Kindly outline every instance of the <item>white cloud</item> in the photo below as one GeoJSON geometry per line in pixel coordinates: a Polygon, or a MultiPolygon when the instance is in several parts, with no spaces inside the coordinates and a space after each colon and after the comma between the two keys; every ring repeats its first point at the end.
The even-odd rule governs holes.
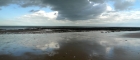
{"type": "Polygon", "coordinates": [[[25,15],[19,18],[21,18],[26,19],[24,18],[29,19],[38,19],[36,20],[41,19],[39,20],[46,18],[46,20],[53,20],[57,18],[58,11],[57,13],[57,11],[46,13],[48,12],[43,11],[40,11],[36,12],[32,14],[25,15]]]}
{"type": "Polygon", "coordinates": [[[140,22],[140,16],[139,18],[140,14],[140,11],[125,11],[119,12],[115,11],[111,11],[109,12],[105,12],[97,18],[96,19],[92,19],[83,21],[77,21],[76,23],[80,25],[84,25],[95,26],[138,26],[138,22],[140,22]]]}
{"type": "Polygon", "coordinates": [[[45,26],[43,25],[48,26],[53,26],[51,25],[56,26],[60,26],[58,25],[62,26],[60,25],[65,25],[70,22],[67,20],[56,20],[57,16],[58,16],[58,12],[56,11],[50,12],[46,12],[42,10],[29,14],[24,15],[17,18],[14,20],[19,20],[17,21],[24,25],[35,25],[39,26],[37,25],[41,26],[45,26]]]}
{"type": "Polygon", "coordinates": [[[139,15],[140,17],[140,11],[124,11],[122,12],[113,12],[103,13],[99,18],[102,20],[104,20],[104,22],[113,23],[127,23],[131,21],[135,21],[140,19],[139,15]]]}
{"type": "Polygon", "coordinates": [[[108,9],[105,10],[110,11],[114,11],[112,7],[108,5],[107,6],[106,8],[108,9]]]}

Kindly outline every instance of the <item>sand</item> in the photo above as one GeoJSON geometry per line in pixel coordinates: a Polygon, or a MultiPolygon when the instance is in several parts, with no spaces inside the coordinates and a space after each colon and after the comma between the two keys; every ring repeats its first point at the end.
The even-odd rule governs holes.
{"type": "Polygon", "coordinates": [[[125,37],[124,35],[128,35],[127,34],[131,35],[136,34],[131,32],[131,34],[128,32],[103,33],[102,33],[99,31],[92,31],[90,32],[70,32],[60,33],[56,33],[50,34],[52,33],[44,34],[1,34],[0,37],[0,60],[139,60],[140,58],[140,47],[139,49],[140,43],[140,39],[136,38],[132,38],[129,36],[125,37]],[[118,37],[121,36],[123,37],[118,37]]]}

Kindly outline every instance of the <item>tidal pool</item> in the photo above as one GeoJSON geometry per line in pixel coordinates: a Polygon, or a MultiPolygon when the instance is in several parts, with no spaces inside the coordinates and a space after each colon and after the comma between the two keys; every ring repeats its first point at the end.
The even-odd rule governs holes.
{"type": "Polygon", "coordinates": [[[75,32],[59,33],[55,33],[37,34],[0,34],[0,60],[139,60],[140,58],[140,50],[139,45],[140,47],[140,41],[139,36],[136,36],[136,37],[132,34],[138,34],[139,31],[135,32],[135,31],[116,32],[106,33],[102,33],[99,31],[92,31],[90,32],[75,32]],[[132,35],[134,36],[131,36],[132,35]]]}

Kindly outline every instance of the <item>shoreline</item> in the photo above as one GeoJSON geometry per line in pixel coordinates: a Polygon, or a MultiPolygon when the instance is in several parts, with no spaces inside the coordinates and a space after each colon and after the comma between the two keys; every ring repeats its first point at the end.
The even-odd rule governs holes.
{"type": "MultiPolygon", "coordinates": [[[[42,33],[40,34],[47,33],[58,33],[71,32],[84,32],[97,31],[101,31],[101,33],[105,33],[116,32],[120,32],[120,30],[87,30],[73,29],[19,29],[17,30],[0,30],[0,34],[31,34],[42,33]]],[[[123,30],[122,29],[122,31],[123,31],[123,30]]]]}
{"type": "Polygon", "coordinates": [[[51,33],[57,33],[72,32],[85,32],[96,31],[100,31],[102,33],[119,32],[122,31],[140,31],[140,28],[138,27],[25,27],[27,28],[23,27],[6,27],[4,28],[3,26],[3,30],[1,27],[0,30],[0,34],[36,34],[40,33],[38,34],[51,33]]]}

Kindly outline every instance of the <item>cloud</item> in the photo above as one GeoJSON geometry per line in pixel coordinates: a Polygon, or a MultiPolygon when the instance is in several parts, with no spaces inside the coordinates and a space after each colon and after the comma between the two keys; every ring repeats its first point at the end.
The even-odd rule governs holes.
{"type": "Polygon", "coordinates": [[[84,26],[82,25],[91,26],[139,26],[140,19],[139,15],[140,17],[140,11],[124,11],[120,12],[116,11],[108,11],[110,12],[105,12],[101,14],[98,18],[94,19],[86,20],[82,21],[80,20],[75,22],[76,25],[81,25],[84,26]]]}
{"type": "Polygon", "coordinates": [[[7,6],[11,4],[15,4],[20,5],[20,6],[25,8],[26,7],[35,6],[39,6],[42,7],[40,6],[44,7],[47,6],[42,4],[42,0],[0,0],[0,7],[3,6],[7,6]]]}
{"type": "Polygon", "coordinates": [[[140,11],[127,11],[119,12],[116,11],[112,12],[107,12],[102,14],[99,18],[103,23],[131,23],[133,21],[139,21],[140,17],[139,18],[140,12],[140,11]]]}
{"type": "Polygon", "coordinates": [[[24,8],[33,6],[46,7],[48,6],[45,4],[43,4],[43,0],[28,0],[24,1],[26,0],[22,1],[24,0],[22,0],[16,1],[19,3],[17,4],[24,8]]]}
{"type": "Polygon", "coordinates": [[[85,20],[95,18],[105,11],[106,9],[106,5],[103,0],[60,0],[62,1],[56,0],[58,1],[54,0],[43,0],[43,3],[46,4],[50,5],[52,8],[50,8],[54,11],[58,11],[59,13],[58,17],[56,18],[59,20],[66,20],[64,19],[71,20],[85,20]]]}
{"type": "Polygon", "coordinates": [[[38,12],[40,10],[33,10],[33,9],[28,12],[38,12]]]}
{"type": "Polygon", "coordinates": [[[25,16],[19,17],[21,18],[17,20],[28,20],[28,22],[32,23],[32,22],[36,23],[35,22],[39,24],[37,25],[42,24],[46,24],[50,23],[54,24],[55,23],[59,25],[71,25],[69,26],[73,25],[77,26],[86,25],[90,25],[88,26],[95,25],[93,26],[97,25],[97,26],[101,25],[103,26],[111,24],[111,25],[116,24],[116,25],[119,24],[126,24],[127,26],[127,23],[132,23],[132,21],[136,21],[138,22],[140,18],[139,15],[140,15],[140,11],[131,11],[127,12],[129,11],[121,12],[114,11],[110,12],[105,12],[103,13],[98,17],[94,19],[82,20],[73,21],[69,20],[71,21],[67,20],[57,20],[57,16],[59,15],[54,15],[54,13],[58,13],[57,11],[51,12],[47,13],[49,12],[41,11],[40,11],[27,15],[23,15],[25,16]]]}
{"type": "Polygon", "coordinates": [[[47,20],[54,19],[52,20],[56,19],[57,15],[53,15],[56,13],[59,13],[57,11],[49,12],[48,13],[42,10],[41,10],[34,12],[34,13],[22,16],[24,18],[34,18],[32,19],[39,18],[43,18],[41,19],[45,18],[47,20]]]}
{"type": "Polygon", "coordinates": [[[0,0],[0,6],[6,6],[13,3],[13,1],[11,0],[0,0]]]}
{"type": "Polygon", "coordinates": [[[114,6],[116,10],[125,10],[130,9],[131,5],[132,7],[133,5],[135,1],[136,0],[115,0],[114,6]]]}
{"type": "MultiPolygon", "coordinates": [[[[58,12],[53,14],[53,15],[57,15],[56,20],[68,20],[72,21],[83,20],[95,20],[101,17],[99,16],[101,15],[107,11],[113,11],[112,7],[107,5],[107,2],[112,1],[114,2],[114,6],[115,10],[119,10],[119,11],[123,10],[127,10],[128,9],[132,6],[135,1],[136,0],[25,0],[27,1],[23,0],[0,0],[1,2],[0,1],[0,6],[6,6],[10,4],[15,4],[19,5],[24,8],[29,7],[35,6],[40,7],[48,7],[48,6],[53,10],[51,11],[56,11],[58,12]]],[[[28,12],[38,12],[38,10],[31,10],[28,12]]],[[[43,16],[42,18],[44,18],[43,16]]]]}
{"type": "Polygon", "coordinates": [[[55,25],[60,22],[55,21],[57,16],[58,15],[54,15],[54,13],[57,13],[57,11],[51,12],[47,12],[40,10],[41,11],[34,12],[30,14],[25,14],[27,15],[20,16],[11,20],[12,19],[8,19],[2,20],[0,21],[0,25],[8,25],[21,26],[43,26],[47,25],[48,26],[53,24],[54,25],[55,25]]]}
{"type": "Polygon", "coordinates": [[[95,3],[103,3],[108,0],[87,0],[95,3]]]}
{"type": "Polygon", "coordinates": [[[57,16],[57,13],[56,15],[54,14],[59,12],[55,11],[51,12],[46,12],[42,10],[39,11],[35,12],[32,12],[34,13],[24,15],[17,18],[14,20],[17,20],[16,24],[17,23],[21,23],[18,25],[23,25],[36,26],[36,25],[39,26],[53,26],[51,25],[57,26],[62,25],[68,22],[66,21],[60,20],[56,20],[57,16]]]}
{"type": "MultiPolygon", "coordinates": [[[[17,4],[21,6],[22,7],[28,7],[32,6],[45,7],[50,6],[53,11],[57,11],[59,12],[58,15],[57,20],[66,20],[64,19],[69,20],[85,20],[95,18],[105,11],[106,10],[106,6],[105,2],[104,4],[105,0],[59,0],[61,1],[57,0],[27,0],[25,1],[21,0],[15,1],[17,0],[2,0],[2,3],[4,4],[1,4],[2,6],[10,4],[14,3],[12,4],[17,4]]],[[[31,13],[33,11],[32,9],[31,13]]]]}

